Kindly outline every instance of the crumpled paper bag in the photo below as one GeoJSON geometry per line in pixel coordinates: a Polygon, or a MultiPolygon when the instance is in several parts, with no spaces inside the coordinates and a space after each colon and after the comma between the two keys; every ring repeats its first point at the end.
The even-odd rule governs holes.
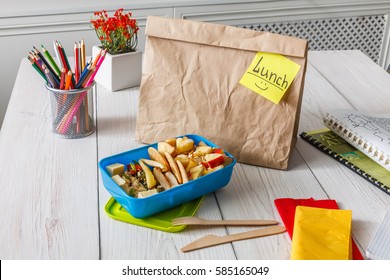
{"type": "Polygon", "coordinates": [[[299,119],[307,58],[307,41],[293,37],[215,24],[178,19],[170,19],[150,16],[147,20],[146,37],[135,139],[140,142],[150,143],[185,134],[198,134],[212,141],[235,156],[238,162],[279,169],[287,169],[289,159],[295,144],[299,119]],[[276,104],[238,83],[258,51],[281,54],[301,66],[297,75],[279,104],[276,104]]]}
{"type": "Polygon", "coordinates": [[[298,206],[296,209],[292,242],[291,259],[296,260],[348,260],[352,259],[351,233],[352,215],[352,210],[336,210],[302,206],[298,206]]]}

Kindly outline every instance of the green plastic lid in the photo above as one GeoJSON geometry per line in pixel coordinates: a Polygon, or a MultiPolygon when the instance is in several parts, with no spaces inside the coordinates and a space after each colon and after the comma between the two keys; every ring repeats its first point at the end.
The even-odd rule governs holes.
{"type": "Polygon", "coordinates": [[[112,196],[105,206],[105,212],[113,219],[128,223],[163,231],[172,232],[177,232],[181,231],[186,228],[186,225],[172,226],[171,220],[178,217],[190,216],[194,216],[199,208],[205,196],[199,198],[183,204],[174,208],[165,211],[150,217],[139,219],[134,217],[123,208],[112,196]]]}

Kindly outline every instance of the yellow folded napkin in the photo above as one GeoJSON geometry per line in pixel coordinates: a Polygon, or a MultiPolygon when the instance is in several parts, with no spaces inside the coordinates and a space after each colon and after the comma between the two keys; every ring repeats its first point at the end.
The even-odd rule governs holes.
{"type": "Polygon", "coordinates": [[[291,259],[296,260],[347,260],[352,259],[351,227],[352,223],[352,210],[327,209],[301,206],[297,206],[294,221],[294,227],[292,239],[292,244],[291,259]]]}

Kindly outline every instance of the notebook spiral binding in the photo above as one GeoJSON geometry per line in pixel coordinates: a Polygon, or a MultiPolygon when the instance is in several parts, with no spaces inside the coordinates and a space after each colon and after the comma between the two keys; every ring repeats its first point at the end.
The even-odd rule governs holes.
{"type": "Polygon", "coordinates": [[[328,113],[324,118],[324,123],[336,133],[340,135],[344,139],[348,138],[351,144],[364,150],[367,155],[380,162],[387,168],[389,169],[390,163],[390,157],[386,157],[383,151],[380,151],[379,148],[374,146],[366,140],[351,132],[346,128],[344,128],[342,124],[339,124],[339,120],[331,118],[328,113]]]}
{"type": "Polygon", "coordinates": [[[373,184],[381,190],[389,194],[390,194],[390,188],[386,185],[379,181],[363,170],[347,160],[347,159],[336,153],[326,146],[308,134],[304,132],[303,131],[300,135],[302,139],[303,139],[308,142],[313,144],[316,148],[332,157],[359,175],[373,184]]]}

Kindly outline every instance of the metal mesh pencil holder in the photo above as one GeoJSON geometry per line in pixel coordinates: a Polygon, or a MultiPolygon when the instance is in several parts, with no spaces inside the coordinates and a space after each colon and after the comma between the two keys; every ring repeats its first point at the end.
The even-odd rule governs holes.
{"type": "Polygon", "coordinates": [[[53,88],[46,84],[46,88],[49,92],[50,98],[52,117],[52,132],[56,135],[62,138],[71,139],[83,138],[91,134],[95,131],[94,112],[94,101],[95,81],[89,86],[81,89],[63,90],[53,88]]]}

